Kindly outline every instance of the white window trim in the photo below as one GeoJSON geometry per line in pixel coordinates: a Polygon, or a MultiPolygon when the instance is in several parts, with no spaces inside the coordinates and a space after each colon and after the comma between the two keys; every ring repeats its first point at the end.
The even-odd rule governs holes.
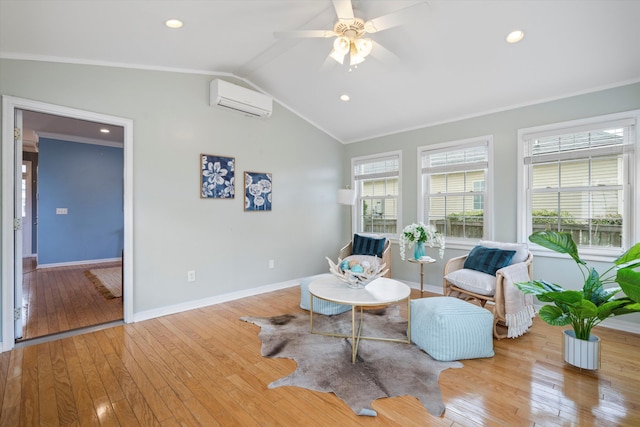
{"type": "MultiPolygon", "coordinates": [[[[425,200],[424,196],[426,189],[424,188],[422,176],[422,157],[425,152],[446,151],[463,148],[466,146],[474,146],[485,143],[487,144],[488,156],[485,186],[484,215],[484,233],[483,240],[494,240],[494,219],[493,200],[494,186],[493,182],[494,158],[494,148],[493,135],[484,135],[460,140],[456,140],[417,147],[417,219],[426,223],[426,217],[425,200]]],[[[456,249],[471,249],[476,245],[477,241],[469,239],[453,239],[449,237],[445,240],[447,248],[456,249]]]]}
{"type": "MultiPolygon", "coordinates": [[[[545,249],[528,241],[528,212],[530,208],[530,202],[529,189],[527,189],[529,168],[524,165],[525,149],[525,137],[529,134],[546,132],[550,133],[578,130],[602,122],[633,120],[635,124],[635,151],[629,155],[626,170],[626,190],[623,195],[631,203],[625,203],[624,220],[629,226],[623,230],[624,236],[623,240],[629,247],[640,240],[640,221],[638,214],[640,207],[640,195],[636,195],[640,189],[640,110],[632,110],[625,112],[617,113],[574,120],[526,128],[518,129],[517,164],[517,183],[518,187],[517,204],[517,231],[518,241],[529,242],[530,248],[533,255],[555,258],[563,258],[567,256],[545,249]]],[[[586,260],[611,262],[627,249],[579,248],[580,256],[586,260]]]]}
{"type": "MultiPolygon", "coordinates": [[[[403,167],[401,150],[397,150],[395,151],[385,152],[381,153],[355,157],[351,158],[351,188],[356,189],[356,183],[354,171],[356,163],[365,163],[386,158],[397,157],[399,162],[398,179],[397,213],[396,232],[395,234],[384,234],[392,243],[397,243],[400,234],[404,227],[402,221],[402,173],[403,167]]],[[[365,235],[374,235],[377,233],[367,233],[358,231],[358,223],[359,213],[357,207],[351,210],[351,228],[354,233],[365,235]]],[[[360,195],[356,194],[356,203],[360,195]]]]}

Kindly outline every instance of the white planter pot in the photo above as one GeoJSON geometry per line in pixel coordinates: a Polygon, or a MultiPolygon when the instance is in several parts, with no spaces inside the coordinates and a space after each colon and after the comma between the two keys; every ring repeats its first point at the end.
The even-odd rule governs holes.
{"type": "Polygon", "coordinates": [[[565,362],[577,367],[585,369],[594,370],[598,369],[600,365],[600,338],[591,334],[588,341],[575,338],[575,332],[572,330],[564,330],[564,358],[565,362]]]}

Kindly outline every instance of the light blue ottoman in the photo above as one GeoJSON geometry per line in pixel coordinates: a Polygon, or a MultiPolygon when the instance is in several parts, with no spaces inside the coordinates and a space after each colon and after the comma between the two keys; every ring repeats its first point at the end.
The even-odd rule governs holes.
{"type": "MultiPolygon", "coordinates": [[[[349,305],[339,304],[319,299],[314,297],[313,303],[314,313],[326,315],[336,315],[351,310],[351,306],[349,305]]],[[[328,273],[322,275],[306,278],[301,281],[300,288],[301,293],[300,302],[300,307],[305,310],[310,310],[310,301],[309,284],[314,280],[328,276],[332,276],[333,275],[328,273]]]]}
{"type": "Polygon", "coordinates": [[[435,359],[441,361],[493,357],[493,315],[489,310],[453,297],[429,297],[411,301],[411,341],[435,359]]]}

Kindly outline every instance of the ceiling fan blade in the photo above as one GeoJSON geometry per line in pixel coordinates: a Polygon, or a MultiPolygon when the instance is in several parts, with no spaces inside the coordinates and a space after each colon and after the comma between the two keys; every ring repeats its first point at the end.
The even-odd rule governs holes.
{"type": "Polygon", "coordinates": [[[301,31],[288,31],[274,32],[274,36],[277,38],[330,38],[336,36],[335,32],[331,30],[303,30],[301,31]]]}
{"type": "Polygon", "coordinates": [[[353,8],[351,0],[333,0],[333,4],[339,21],[353,21],[354,17],[353,8]]]}
{"type": "Polygon", "coordinates": [[[400,62],[399,57],[376,41],[373,41],[373,48],[370,55],[377,60],[386,64],[396,64],[400,62]]]}
{"type": "Polygon", "coordinates": [[[378,17],[365,22],[365,29],[367,33],[373,33],[385,30],[405,23],[418,12],[418,8],[426,7],[426,2],[421,2],[421,3],[378,17]]]}

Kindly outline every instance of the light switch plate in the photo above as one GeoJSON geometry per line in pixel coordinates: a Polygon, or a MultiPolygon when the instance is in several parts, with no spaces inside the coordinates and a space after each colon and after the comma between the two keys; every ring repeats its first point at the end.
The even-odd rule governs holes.
{"type": "Polygon", "coordinates": [[[56,208],[56,214],[59,215],[67,215],[68,213],[68,208],[56,208]]]}

